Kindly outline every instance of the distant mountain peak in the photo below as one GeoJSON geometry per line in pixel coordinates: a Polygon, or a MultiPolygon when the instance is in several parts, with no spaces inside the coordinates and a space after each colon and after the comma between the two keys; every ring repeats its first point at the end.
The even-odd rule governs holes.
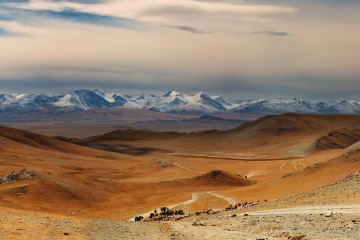
{"type": "Polygon", "coordinates": [[[176,91],[170,91],[163,95],[163,97],[177,96],[182,94],[176,91]]]}
{"type": "Polygon", "coordinates": [[[360,101],[343,99],[324,102],[315,102],[303,100],[296,98],[289,99],[285,98],[281,98],[269,100],[261,98],[243,100],[229,99],[223,96],[211,96],[204,92],[199,92],[192,95],[183,94],[176,91],[170,91],[161,96],[144,94],[138,95],[127,95],[119,93],[107,93],[97,89],[90,90],[84,89],[79,89],[65,95],[51,96],[39,93],[35,94],[0,94],[0,112],[23,111],[21,110],[38,109],[64,108],[73,110],[80,109],[85,110],[123,106],[129,108],[134,108],[151,110],[155,111],[173,113],[194,113],[207,114],[217,112],[252,113],[271,114],[276,114],[289,112],[302,113],[316,113],[320,114],[335,113],[360,114],[360,101]]]}

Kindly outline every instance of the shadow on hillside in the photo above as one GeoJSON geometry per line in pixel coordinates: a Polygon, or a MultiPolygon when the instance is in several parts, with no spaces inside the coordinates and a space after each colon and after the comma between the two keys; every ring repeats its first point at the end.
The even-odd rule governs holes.
{"type": "Polygon", "coordinates": [[[81,145],[101,150],[107,151],[120,153],[128,155],[136,156],[140,156],[145,155],[156,152],[166,153],[170,153],[170,151],[168,150],[158,148],[142,147],[134,147],[130,145],[124,144],[119,144],[115,146],[111,146],[104,144],[93,144],[89,143],[87,144],[81,144],[81,145]]]}

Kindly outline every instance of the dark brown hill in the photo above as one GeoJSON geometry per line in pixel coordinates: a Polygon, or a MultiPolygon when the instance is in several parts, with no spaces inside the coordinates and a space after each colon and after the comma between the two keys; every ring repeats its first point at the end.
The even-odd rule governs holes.
{"type": "Polygon", "coordinates": [[[205,174],[195,177],[188,181],[195,183],[200,183],[206,185],[219,185],[238,186],[248,186],[257,183],[239,175],[232,174],[226,171],[218,170],[214,170],[205,174]]]}
{"type": "Polygon", "coordinates": [[[359,141],[360,141],[360,129],[357,129],[353,130],[343,130],[333,131],[322,137],[317,140],[316,145],[317,149],[323,150],[330,149],[343,149],[348,147],[359,141]]]}

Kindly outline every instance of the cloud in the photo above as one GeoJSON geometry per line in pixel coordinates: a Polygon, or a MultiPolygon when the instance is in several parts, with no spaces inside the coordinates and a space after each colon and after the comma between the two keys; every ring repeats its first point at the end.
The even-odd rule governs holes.
{"type": "Polygon", "coordinates": [[[168,27],[183,31],[184,31],[196,34],[205,34],[214,33],[211,30],[198,28],[189,26],[168,26],[168,27]]]}
{"type": "Polygon", "coordinates": [[[3,3],[27,3],[31,1],[29,0],[0,0],[0,4],[3,3]]]}
{"type": "Polygon", "coordinates": [[[221,20],[222,19],[240,20],[242,19],[259,21],[260,20],[266,21],[279,19],[285,17],[293,16],[297,12],[296,8],[274,5],[252,5],[248,3],[240,5],[236,5],[224,2],[223,3],[215,2],[205,2],[189,0],[154,0],[150,1],[146,0],[133,0],[111,1],[92,0],[88,1],[84,0],[30,0],[28,1],[10,1],[0,2],[0,8],[1,5],[14,8],[37,11],[43,11],[62,12],[69,9],[75,12],[81,12],[85,14],[89,14],[112,17],[136,19],[142,21],[152,21],[165,23],[164,21],[180,20],[184,21],[189,18],[221,20]]]}
{"type": "Polygon", "coordinates": [[[358,3],[348,1],[340,10],[334,0],[329,3],[324,0],[307,1],[283,0],[113,0],[0,0],[0,26],[2,33],[0,40],[0,52],[2,61],[0,65],[0,88],[26,89],[31,87],[35,90],[42,87],[51,91],[53,86],[66,88],[79,86],[83,88],[109,86],[149,89],[157,90],[182,89],[210,90],[220,94],[232,91],[243,95],[261,97],[268,93],[277,97],[283,94],[298,94],[297,89],[301,89],[301,95],[326,96],[355,95],[354,90],[358,84],[360,54],[355,54],[360,48],[360,37],[358,3]],[[13,37],[15,33],[21,33],[28,37],[13,37]]]}
{"type": "Polygon", "coordinates": [[[9,31],[5,29],[0,27],[0,37],[20,37],[24,36],[23,34],[10,31],[9,31]]]}
{"type": "MultiPolygon", "coordinates": [[[[51,0],[54,2],[73,2],[85,4],[96,4],[105,2],[107,0],[51,0]]],[[[23,0],[26,1],[28,0],[23,0]]],[[[20,1],[22,0],[18,0],[20,1]]]]}
{"type": "Polygon", "coordinates": [[[249,33],[252,34],[256,35],[261,34],[273,36],[279,36],[281,37],[290,36],[291,34],[287,32],[279,31],[257,31],[249,33]]]}
{"type": "Polygon", "coordinates": [[[76,10],[72,9],[65,9],[61,11],[47,10],[41,10],[29,12],[31,14],[38,17],[52,18],[64,20],[66,21],[70,21],[84,23],[99,25],[104,25],[116,27],[125,27],[130,26],[134,22],[128,19],[103,15],[96,14],[84,12],[80,12],[76,10]]]}
{"type": "Polygon", "coordinates": [[[0,6],[0,14],[1,12],[0,20],[7,21],[14,21],[22,23],[28,25],[40,25],[47,26],[50,19],[67,22],[86,23],[84,24],[101,25],[114,27],[129,28],[135,28],[140,26],[141,24],[131,19],[117,17],[105,15],[95,14],[96,13],[78,11],[78,10],[70,8],[58,9],[34,9],[18,8],[11,6],[0,6]]]}
{"type": "Polygon", "coordinates": [[[253,5],[248,3],[244,4],[231,4],[224,2],[221,3],[217,2],[192,1],[186,0],[176,0],[172,1],[160,1],[157,3],[144,5],[138,15],[141,18],[157,20],[168,19],[181,19],[183,20],[187,18],[196,19],[219,20],[238,20],[265,21],[277,20],[282,18],[294,16],[297,12],[296,8],[273,5],[253,5]]]}

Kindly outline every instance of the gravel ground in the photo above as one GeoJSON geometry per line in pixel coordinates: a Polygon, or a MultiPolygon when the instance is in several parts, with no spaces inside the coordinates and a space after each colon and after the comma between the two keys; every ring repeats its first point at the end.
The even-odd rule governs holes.
{"type": "Polygon", "coordinates": [[[256,208],[279,208],[293,206],[317,206],[322,205],[345,204],[360,204],[360,172],[357,172],[348,176],[343,179],[339,180],[332,184],[327,185],[321,188],[306,192],[287,198],[280,199],[257,205],[256,208]]]}
{"type": "Polygon", "coordinates": [[[360,239],[360,216],[341,214],[335,214],[331,217],[327,217],[319,214],[303,214],[299,215],[295,214],[263,215],[247,216],[241,215],[234,217],[219,216],[215,217],[214,216],[202,218],[194,218],[185,222],[175,222],[171,224],[175,233],[176,239],[267,239],[296,239],[296,237],[300,239],[360,239]]]}
{"type": "Polygon", "coordinates": [[[355,173],[330,185],[287,198],[261,203],[249,209],[229,211],[221,213],[216,216],[194,217],[171,223],[176,239],[276,239],[292,239],[296,240],[301,239],[360,239],[360,173],[355,173]],[[331,210],[335,213],[331,216],[326,216],[331,210]],[[243,216],[246,212],[250,216],[243,216]],[[237,215],[233,217],[230,215],[237,215]]]}
{"type": "Polygon", "coordinates": [[[47,216],[43,214],[10,209],[0,209],[0,239],[19,239],[56,240],[61,239],[84,240],[152,239],[184,240],[191,239],[254,239],[286,239],[290,240],[321,239],[360,239],[360,207],[359,203],[360,195],[360,173],[356,173],[325,187],[304,193],[288,198],[262,203],[249,209],[229,211],[214,215],[208,215],[194,216],[177,221],[146,223],[105,220],[92,219],[84,220],[73,218],[67,218],[56,215],[47,216]],[[332,208],[335,214],[327,215],[332,208]]]}
{"type": "Polygon", "coordinates": [[[40,240],[44,239],[49,240],[58,240],[63,239],[80,240],[97,240],[146,239],[170,239],[170,234],[168,234],[166,226],[164,224],[154,223],[140,223],[106,220],[98,220],[94,219],[90,220],[85,220],[62,218],[57,216],[45,217],[42,215],[14,210],[0,209],[0,239],[5,239],[22,240],[33,239],[40,240]]]}

